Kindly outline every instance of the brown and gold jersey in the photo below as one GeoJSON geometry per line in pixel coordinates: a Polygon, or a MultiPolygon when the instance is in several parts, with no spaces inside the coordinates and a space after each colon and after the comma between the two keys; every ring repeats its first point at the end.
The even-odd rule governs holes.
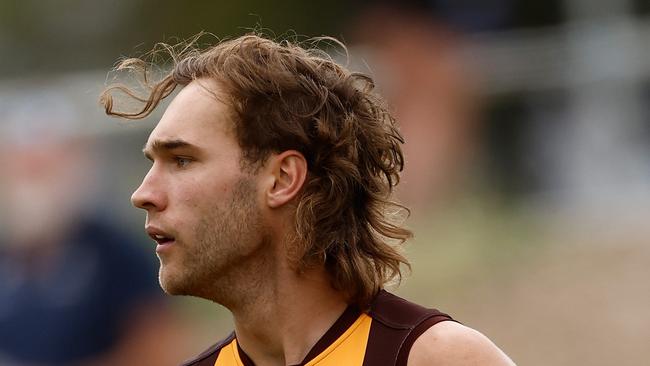
{"type": "MultiPolygon", "coordinates": [[[[314,346],[298,366],[367,366],[406,365],[410,349],[415,340],[427,329],[439,322],[453,320],[449,316],[434,309],[427,309],[396,296],[385,291],[381,291],[372,302],[368,312],[362,312],[356,307],[349,307],[314,346]]],[[[239,346],[234,333],[227,338],[211,347],[193,360],[182,366],[254,366],[254,364],[239,346]]]]}

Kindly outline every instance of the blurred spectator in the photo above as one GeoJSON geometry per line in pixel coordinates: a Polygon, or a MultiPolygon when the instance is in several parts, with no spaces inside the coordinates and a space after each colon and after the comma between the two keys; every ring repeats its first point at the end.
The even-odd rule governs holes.
{"type": "Polygon", "coordinates": [[[358,41],[366,52],[381,90],[393,108],[406,142],[404,149],[407,161],[403,177],[403,184],[398,193],[405,203],[415,209],[424,209],[443,204],[454,193],[465,173],[471,153],[475,146],[478,123],[474,85],[476,81],[475,76],[466,66],[461,54],[462,36],[445,23],[437,21],[425,5],[412,1],[405,4],[394,2],[382,2],[363,11],[355,26],[358,41]]]}
{"type": "Polygon", "coordinates": [[[0,164],[2,171],[0,178],[0,339],[0,365],[113,365],[172,364],[174,348],[168,347],[174,340],[174,317],[163,300],[156,282],[156,269],[153,262],[131,236],[111,222],[111,214],[97,204],[99,166],[94,156],[94,144],[91,136],[83,136],[82,120],[75,112],[75,105],[55,92],[38,91],[11,98],[5,95],[0,104],[0,164]]]}

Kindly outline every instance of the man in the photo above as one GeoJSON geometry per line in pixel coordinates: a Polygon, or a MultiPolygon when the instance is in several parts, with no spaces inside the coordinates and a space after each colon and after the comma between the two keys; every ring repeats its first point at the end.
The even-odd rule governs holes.
{"type": "Polygon", "coordinates": [[[99,177],[108,166],[99,159],[109,135],[89,127],[78,108],[85,102],[83,93],[77,94],[81,87],[70,87],[69,77],[64,83],[53,77],[0,85],[0,188],[0,315],[0,366],[35,365],[46,366],[69,365],[131,365],[136,356],[139,364],[169,365],[169,358],[179,357],[178,344],[187,340],[187,328],[178,326],[180,320],[160,293],[152,275],[157,268],[141,247],[141,243],[114,220],[116,212],[98,198],[108,191],[99,177]]]}
{"type": "MultiPolygon", "coordinates": [[[[400,207],[389,199],[403,165],[402,140],[394,121],[381,99],[372,92],[372,79],[349,71],[322,54],[287,42],[279,43],[249,34],[200,51],[185,47],[183,53],[172,55],[175,62],[172,72],[153,86],[144,98],[124,86],[109,87],[102,98],[107,114],[136,119],[147,115],[178,86],[183,86],[144,145],[144,155],[154,163],[132,198],[134,205],[147,211],[146,231],[158,243],[156,251],[160,261],[160,284],[168,294],[197,296],[217,302],[232,311],[235,327],[234,333],[186,365],[512,365],[511,361],[483,335],[452,320],[445,314],[417,306],[382,290],[386,282],[400,275],[400,265],[409,265],[394,244],[403,243],[412,233],[396,224],[389,213],[400,207]],[[112,92],[121,91],[145,103],[143,109],[132,113],[114,110],[112,92]]],[[[146,62],[131,58],[118,66],[146,73],[146,62]]]]}

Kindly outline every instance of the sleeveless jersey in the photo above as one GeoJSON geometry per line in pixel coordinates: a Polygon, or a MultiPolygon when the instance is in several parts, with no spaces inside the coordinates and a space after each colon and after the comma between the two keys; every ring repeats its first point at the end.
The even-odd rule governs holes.
{"type": "MultiPolygon", "coordinates": [[[[351,305],[314,346],[298,366],[385,366],[389,365],[406,366],[410,349],[417,338],[428,329],[439,322],[453,320],[451,317],[434,309],[425,308],[382,290],[372,302],[368,312],[363,312],[351,305]]],[[[214,345],[193,360],[183,364],[183,366],[254,366],[254,364],[238,345],[236,337],[233,332],[229,337],[214,345]]]]}

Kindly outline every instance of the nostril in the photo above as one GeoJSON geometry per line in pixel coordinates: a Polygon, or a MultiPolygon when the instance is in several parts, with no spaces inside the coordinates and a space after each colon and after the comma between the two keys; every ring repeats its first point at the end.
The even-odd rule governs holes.
{"type": "Polygon", "coordinates": [[[154,204],[150,201],[144,199],[138,198],[132,198],[132,205],[137,208],[144,209],[154,208],[154,204]]]}

